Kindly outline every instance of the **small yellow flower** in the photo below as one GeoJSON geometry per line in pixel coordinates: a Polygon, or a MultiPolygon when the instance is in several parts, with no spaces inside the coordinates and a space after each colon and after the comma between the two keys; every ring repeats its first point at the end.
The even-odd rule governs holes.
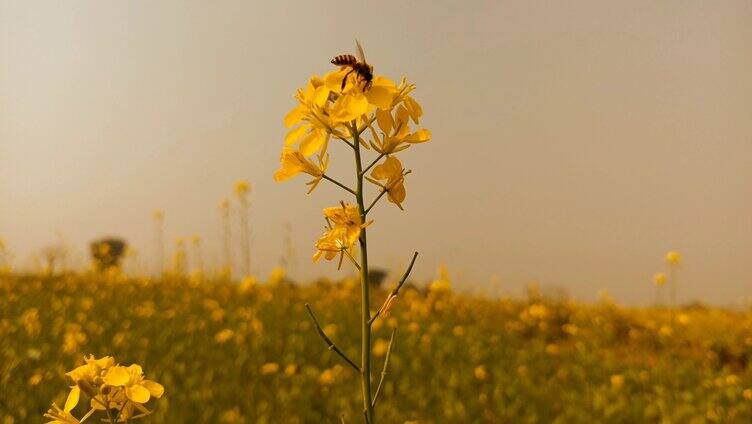
{"type": "Polygon", "coordinates": [[[249,191],[250,189],[250,185],[248,181],[244,180],[240,180],[235,183],[234,187],[234,191],[237,196],[242,197],[246,195],[249,191]]]}
{"type": "Polygon", "coordinates": [[[321,385],[330,385],[334,383],[335,379],[335,374],[333,370],[331,369],[325,369],[319,376],[318,380],[321,385]]]}
{"type": "Polygon", "coordinates": [[[387,192],[389,201],[395,204],[401,209],[403,209],[401,203],[405,200],[406,194],[404,183],[404,177],[411,171],[405,171],[400,161],[395,156],[388,156],[382,164],[375,166],[371,174],[372,178],[368,178],[369,181],[382,187],[387,192]],[[384,184],[379,183],[377,180],[387,180],[384,184]]]}
{"type": "Polygon", "coordinates": [[[284,281],[286,274],[285,269],[279,266],[275,267],[274,267],[270,273],[269,278],[269,283],[272,284],[277,284],[283,281],[284,281]]]}
{"type": "Polygon", "coordinates": [[[313,76],[304,89],[299,89],[295,97],[299,101],[298,105],[285,116],[284,123],[289,128],[293,127],[285,137],[285,146],[291,146],[300,142],[299,151],[306,157],[310,156],[319,151],[323,157],[326,153],[328,143],[331,135],[344,137],[344,134],[338,128],[342,126],[342,122],[337,122],[331,118],[328,103],[330,95],[330,90],[319,76],[313,76]]]}
{"type": "MultiPolygon", "coordinates": [[[[431,132],[426,129],[420,129],[414,132],[410,128],[409,120],[411,119],[411,113],[404,105],[400,105],[394,114],[388,110],[376,110],[376,120],[382,135],[380,138],[373,126],[369,126],[373,139],[370,144],[377,152],[385,154],[395,153],[408,148],[412,144],[427,142],[431,139],[431,132]]],[[[419,119],[417,116],[412,119],[419,119]]]]}
{"type": "Polygon", "coordinates": [[[157,209],[153,211],[152,216],[154,220],[158,222],[162,222],[164,219],[164,211],[160,209],[157,209]]]}
{"type": "Polygon", "coordinates": [[[226,342],[230,340],[234,335],[234,331],[230,329],[223,329],[215,335],[215,340],[216,342],[221,344],[226,342]]]}
{"type": "Polygon", "coordinates": [[[148,402],[151,397],[160,398],[164,392],[164,387],[155,381],[144,379],[142,368],[138,364],[134,364],[127,367],[118,365],[108,369],[103,378],[104,383],[110,386],[124,388],[127,399],[134,403],[141,404],[148,402]]]}
{"type": "Polygon", "coordinates": [[[294,375],[297,371],[297,366],[294,364],[290,364],[286,366],[284,370],[285,375],[290,376],[294,375]]]}
{"type": "Polygon", "coordinates": [[[681,262],[682,258],[681,254],[679,252],[673,251],[668,251],[665,256],[665,260],[671,265],[677,265],[681,262]]]}
{"type": "Polygon", "coordinates": [[[43,379],[43,374],[39,372],[37,372],[31,376],[27,381],[28,385],[33,386],[35,386],[39,384],[43,379]]]}
{"type": "Polygon", "coordinates": [[[323,157],[319,156],[318,166],[309,160],[301,153],[289,148],[284,148],[280,159],[281,167],[274,175],[274,181],[281,182],[287,180],[301,173],[305,173],[315,177],[306,184],[311,186],[308,193],[313,191],[322,179],[327,167],[329,159],[328,154],[323,157]]]}
{"type": "Polygon", "coordinates": [[[654,274],[653,279],[654,284],[660,286],[664,285],[666,283],[667,279],[666,275],[663,273],[659,272],[659,273],[654,274]]]}
{"type": "Polygon", "coordinates": [[[485,380],[487,377],[487,372],[485,366],[481,365],[480,365],[476,367],[475,366],[474,373],[475,378],[481,381],[485,380]]]}
{"type": "Polygon", "coordinates": [[[320,239],[316,243],[316,251],[312,260],[317,261],[322,255],[328,260],[333,259],[339,253],[341,255],[353,248],[354,244],[359,238],[361,230],[369,225],[372,222],[363,223],[357,206],[343,203],[339,206],[325,208],[323,212],[328,222],[331,226],[320,239]]]}
{"type": "Polygon", "coordinates": [[[610,377],[610,382],[612,387],[617,390],[622,388],[624,384],[625,380],[624,376],[620,374],[615,374],[610,377]]]}
{"type": "Polygon", "coordinates": [[[270,363],[266,363],[261,366],[260,371],[262,375],[269,375],[274,374],[278,372],[280,368],[279,364],[274,362],[268,362],[270,363]]]}
{"type": "Polygon", "coordinates": [[[379,357],[384,356],[386,353],[388,349],[389,344],[386,340],[379,338],[374,343],[372,351],[374,356],[379,357]]]}

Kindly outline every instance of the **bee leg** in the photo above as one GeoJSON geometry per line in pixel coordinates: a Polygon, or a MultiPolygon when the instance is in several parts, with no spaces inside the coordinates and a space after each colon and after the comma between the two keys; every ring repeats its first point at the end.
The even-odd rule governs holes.
{"type": "Polygon", "coordinates": [[[352,68],[351,70],[347,72],[342,81],[341,86],[341,91],[343,91],[346,85],[347,79],[350,74],[356,69],[352,68]]]}

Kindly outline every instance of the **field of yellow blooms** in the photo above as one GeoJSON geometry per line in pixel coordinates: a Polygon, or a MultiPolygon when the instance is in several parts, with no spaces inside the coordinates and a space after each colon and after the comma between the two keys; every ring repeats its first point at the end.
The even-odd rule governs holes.
{"type": "MultiPolygon", "coordinates": [[[[253,282],[130,279],[93,273],[55,277],[0,275],[0,423],[40,423],[52,400],[62,406],[70,389],[65,373],[82,364],[84,355],[113,356],[123,365],[141,364],[147,377],[162,384],[165,392],[146,421],[157,423],[284,423],[360,421],[359,376],[326,347],[312,327],[304,306],[309,301],[326,332],[349,357],[357,357],[360,337],[358,320],[360,291],[357,279],[299,285],[287,281],[253,282]]],[[[391,328],[397,327],[397,339],[382,393],[379,415],[381,422],[460,423],[487,422],[605,422],[752,423],[752,313],[695,307],[671,312],[665,309],[626,309],[606,301],[592,305],[545,300],[532,291],[526,299],[491,299],[455,294],[444,284],[435,284],[428,290],[407,287],[388,317],[374,324],[375,371],[380,373],[391,328]]],[[[90,406],[82,401],[74,411],[79,418],[90,406]]],[[[375,292],[376,305],[387,293],[375,292]]]]}

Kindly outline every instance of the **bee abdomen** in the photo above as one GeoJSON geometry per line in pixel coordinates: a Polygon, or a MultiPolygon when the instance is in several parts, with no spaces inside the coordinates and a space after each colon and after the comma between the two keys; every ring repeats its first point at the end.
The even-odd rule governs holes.
{"type": "Polygon", "coordinates": [[[331,60],[331,63],[338,66],[352,66],[356,64],[357,63],[357,59],[352,55],[338,55],[331,60]]]}

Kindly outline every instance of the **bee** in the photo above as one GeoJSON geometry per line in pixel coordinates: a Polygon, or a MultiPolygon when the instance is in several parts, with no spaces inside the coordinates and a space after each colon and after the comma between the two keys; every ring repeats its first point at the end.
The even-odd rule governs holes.
{"type": "Polygon", "coordinates": [[[335,65],[350,69],[342,80],[341,89],[343,91],[347,81],[347,77],[352,73],[355,72],[357,77],[364,82],[363,90],[366,91],[371,87],[373,80],[373,66],[367,63],[365,57],[362,47],[358,41],[356,40],[357,57],[349,54],[339,55],[335,57],[330,62],[335,65]]]}

